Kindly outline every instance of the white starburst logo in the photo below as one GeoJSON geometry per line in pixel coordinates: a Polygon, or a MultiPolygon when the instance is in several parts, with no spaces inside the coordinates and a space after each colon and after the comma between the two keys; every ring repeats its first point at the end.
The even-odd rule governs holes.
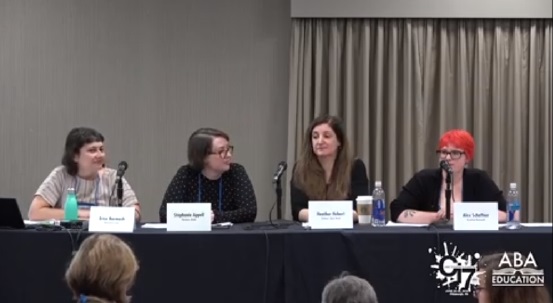
{"type": "Polygon", "coordinates": [[[438,288],[444,288],[445,292],[455,296],[465,296],[470,295],[474,287],[479,284],[477,269],[477,260],[481,257],[479,253],[469,254],[461,251],[451,243],[447,244],[445,241],[443,244],[443,251],[442,255],[436,248],[431,248],[427,251],[435,256],[435,263],[430,266],[433,270],[433,274],[438,281],[438,288]]]}

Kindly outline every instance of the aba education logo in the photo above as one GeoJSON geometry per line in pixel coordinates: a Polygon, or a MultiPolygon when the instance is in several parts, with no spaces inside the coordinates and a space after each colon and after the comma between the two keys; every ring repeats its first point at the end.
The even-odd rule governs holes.
{"type": "Polygon", "coordinates": [[[497,269],[492,271],[492,286],[544,286],[544,273],[543,269],[539,269],[538,265],[531,251],[527,256],[525,256],[519,252],[514,252],[510,259],[508,254],[504,252],[497,269]]]}
{"type": "Polygon", "coordinates": [[[477,263],[481,256],[479,253],[469,253],[462,251],[456,246],[451,243],[443,242],[443,247],[441,253],[435,248],[431,248],[427,251],[433,255],[435,263],[431,264],[432,274],[436,279],[438,283],[437,287],[444,290],[448,294],[452,296],[471,296],[475,287],[479,285],[479,274],[477,271],[477,263]]]}

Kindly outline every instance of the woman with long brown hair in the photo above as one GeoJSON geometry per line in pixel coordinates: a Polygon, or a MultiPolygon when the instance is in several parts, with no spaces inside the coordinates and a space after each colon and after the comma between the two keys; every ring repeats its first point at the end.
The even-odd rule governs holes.
{"type": "Polygon", "coordinates": [[[126,303],[130,302],[127,292],[133,284],[138,268],[138,263],[132,250],[127,244],[117,237],[109,234],[95,234],[84,240],[69,266],[66,272],[65,277],[68,285],[79,303],[126,303]]]}
{"type": "Polygon", "coordinates": [[[343,128],[342,122],[338,117],[324,115],[313,120],[305,134],[301,155],[294,167],[291,185],[291,197],[292,215],[294,220],[308,222],[308,200],[353,200],[354,218],[356,221],[356,197],[369,194],[369,185],[365,165],[362,160],[353,158],[348,141],[343,128]]]}

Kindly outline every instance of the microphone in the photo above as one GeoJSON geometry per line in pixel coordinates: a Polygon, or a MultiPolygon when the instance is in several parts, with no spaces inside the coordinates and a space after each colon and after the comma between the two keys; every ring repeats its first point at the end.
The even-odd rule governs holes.
{"type": "Polygon", "coordinates": [[[277,170],[273,176],[273,183],[278,182],[284,172],[287,168],[287,164],[285,161],[281,161],[278,165],[277,170]]]}
{"type": "Polygon", "coordinates": [[[128,167],[128,165],[126,161],[121,161],[118,165],[117,175],[116,175],[118,179],[122,177],[125,173],[128,167]]]}
{"type": "MultiPolygon", "coordinates": [[[[278,165],[277,169],[273,176],[273,183],[275,187],[276,196],[276,200],[273,204],[269,211],[269,225],[273,228],[279,229],[283,226],[288,226],[287,224],[283,224],[275,222],[273,222],[272,217],[273,210],[276,206],[277,212],[277,219],[280,220],[282,219],[282,189],[281,178],[282,174],[286,171],[287,167],[286,161],[281,161],[278,165]]],[[[245,228],[247,230],[264,229],[267,225],[264,223],[259,224],[259,223],[253,223],[245,228]]]]}
{"type": "Polygon", "coordinates": [[[128,167],[128,165],[126,161],[121,161],[118,165],[117,175],[116,175],[117,195],[117,203],[120,208],[122,206],[123,190],[123,185],[122,178],[125,173],[125,172],[128,167]]]}
{"type": "Polygon", "coordinates": [[[447,173],[452,174],[452,169],[448,162],[446,160],[442,160],[441,162],[440,160],[440,168],[446,171],[447,173]]]}
{"type": "Polygon", "coordinates": [[[446,222],[450,222],[451,218],[450,219],[451,211],[451,197],[452,193],[451,182],[452,175],[453,175],[451,166],[449,164],[446,160],[442,160],[441,162],[440,160],[440,168],[447,172],[446,178],[445,199],[445,212],[446,212],[445,216],[446,222]]]}

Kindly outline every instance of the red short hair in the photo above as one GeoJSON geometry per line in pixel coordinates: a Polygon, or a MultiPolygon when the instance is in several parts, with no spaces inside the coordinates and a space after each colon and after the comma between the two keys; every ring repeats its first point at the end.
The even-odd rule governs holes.
{"type": "Polygon", "coordinates": [[[455,146],[465,151],[466,156],[468,160],[472,160],[474,155],[474,147],[475,145],[473,137],[470,133],[465,130],[459,129],[453,129],[443,134],[439,141],[438,149],[451,145],[455,146]]]}

